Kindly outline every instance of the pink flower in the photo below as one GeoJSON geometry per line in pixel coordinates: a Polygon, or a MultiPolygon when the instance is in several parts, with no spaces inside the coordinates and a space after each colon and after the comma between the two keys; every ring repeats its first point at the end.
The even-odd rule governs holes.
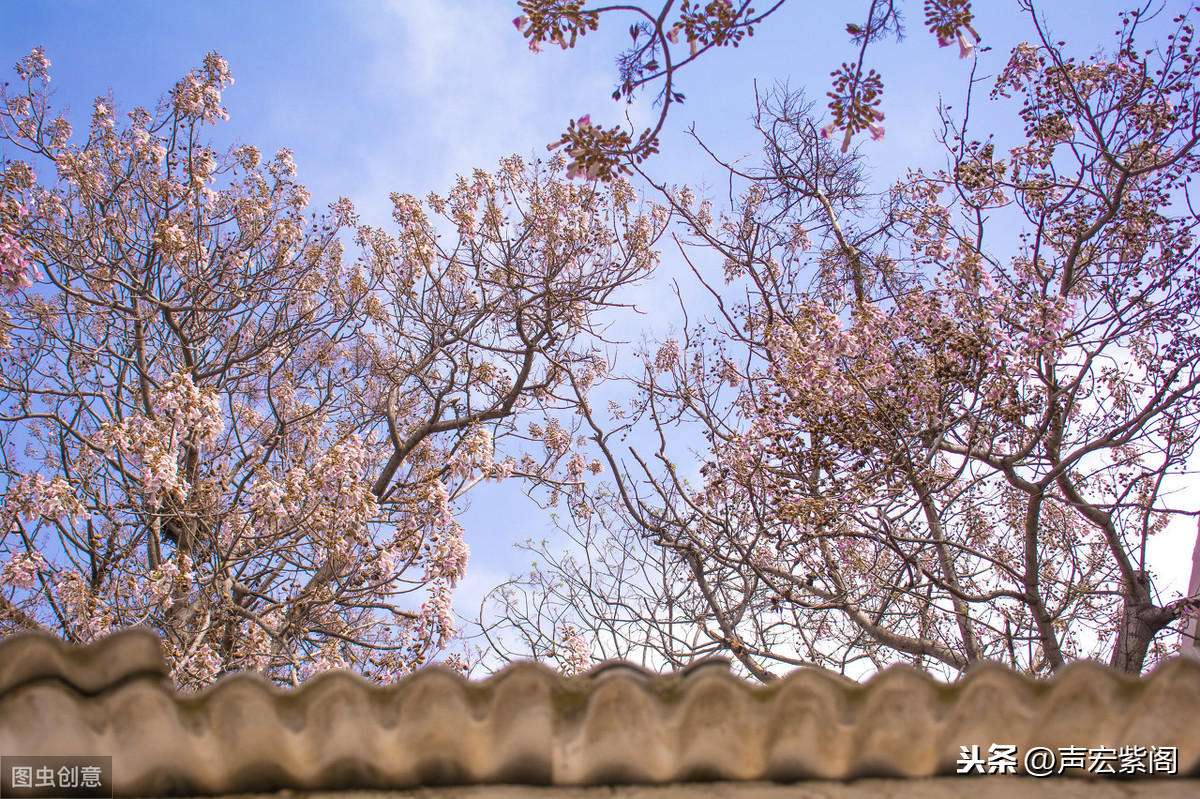
{"type": "Polygon", "coordinates": [[[30,589],[35,583],[40,573],[49,569],[48,565],[40,553],[34,551],[30,553],[17,553],[12,558],[0,571],[0,583],[7,583],[19,589],[30,589]]]}
{"type": "MultiPolygon", "coordinates": [[[[14,294],[33,285],[33,281],[40,277],[37,267],[26,259],[28,254],[15,237],[7,232],[0,232],[0,289],[9,294],[14,294]]],[[[27,215],[23,206],[18,209],[18,216],[27,215]]]]}
{"type": "Polygon", "coordinates": [[[819,133],[820,138],[826,139],[831,138],[833,134],[837,129],[836,123],[832,122],[821,129],[819,133]]]}
{"type": "Polygon", "coordinates": [[[567,166],[566,175],[569,180],[573,180],[577,177],[582,176],[585,172],[582,167],[577,166],[574,162],[567,166]]]}
{"type": "Polygon", "coordinates": [[[968,58],[972,53],[975,43],[968,41],[964,34],[960,31],[957,35],[957,39],[960,47],[960,58],[968,58]]]}
{"type": "Polygon", "coordinates": [[[581,128],[591,127],[590,113],[579,118],[577,122],[578,126],[581,128]]]}
{"type": "Polygon", "coordinates": [[[556,656],[562,667],[563,672],[568,676],[572,676],[583,673],[593,661],[588,643],[573,626],[565,625],[562,631],[563,635],[562,654],[556,656]]]}
{"type": "Polygon", "coordinates": [[[679,27],[677,26],[671,29],[666,35],[667,40],[674,44],[678,44],[678,37],[679,27]]]}
{"type": "Polygon", "coordinates": [[[873,141],[883,141],[885,130],[883,126],[879,124],[884,118],[883,113],[873,109],[874,122],[868,124],[868,128],[872,135],[873,141]]]}
{"type": "Polygon", "coordinates": [[[514,25],[519,31],[523,31],[524,26],[528,21],[528,16],[522,15],[513,19],[512,21],[514,25]]]}
{"type": "Polygon", "coordinates": [[[979,35],[969,25],[964,28],[974,38],[973,42],[968,40],[965,33],[962,30],[956,31],[956,38],[951,38],[939,36],[938,43],[940,47],[948,47],[956,41],[959,45],[960,49],[960,58],[966,58],[971,55],[975,45],[980,39],[979,35]]]}
{"type": "Polygon", "coordinates": [[[679,346],[677,340],[670,339],[662,344],[656,355],[654,364],[657,371],[662,372],[668,372],[679,360],[679,346]]]}

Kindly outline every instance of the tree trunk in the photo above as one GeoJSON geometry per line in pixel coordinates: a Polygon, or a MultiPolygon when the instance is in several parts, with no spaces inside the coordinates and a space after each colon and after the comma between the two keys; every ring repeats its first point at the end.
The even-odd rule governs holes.
{"type": "Polygon", "coordinates": [[[1156,606],[1150,597],[1149,572],[1135,571],[1133,583],[1125,586],[1124,607],[1118,631],[1118,637],[1111,664],[1119,670],[1132,674],[1140,674],[1144,664],[1150,643],[1159,632],[1173,622],[1177,615],[1175,609],[1156,606]]]}
{"type": "Polygon", "coordinates": [[[1189,620],[1184,629],[1181,645],[1181,656],[1200,660],[1200,605],[1200,549],[1200,519],[1198,519],[1196,541],[1193,554],[1193,563],[1188,590],[1188,607],[1190,611],[1189,620]]]}

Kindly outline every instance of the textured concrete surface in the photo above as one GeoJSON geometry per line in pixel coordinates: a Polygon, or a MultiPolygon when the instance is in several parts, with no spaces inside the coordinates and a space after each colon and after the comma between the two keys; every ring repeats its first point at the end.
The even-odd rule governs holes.
{"type": "MultiPolygon", "coordinates": [[[[804,780],[946,777],[928,788],[985,796],[993,777],[954,778],[963,747],[974,747],[986,761],[992,744],[1014,747],[1018,771],[1032,748],[1110,751],[1114,766],[1120,747],[1174,748],[1179,776],[1200,777],[1200,663],[1176,659],[1138,679],[1090,662],[1073,664],[1048,681],[1035,681],[996,665],[983,664],[948,686],[912,668],[892,668],[863,685],[827,672],[801,669],[769,685],[750,684],[730,674],[726,663],[710,662],[673,675],[655,675],[628,664],[610,663],[569,679],[539,664],[517,663],[481,682],[470,682],[446,667],[427,668],[393,685],[380,686],[343,671],[321,675],[287,692],[254,675],[232,675],[196,695],[180,695],[170,686],[154,634],[143,630],[119,633],[89,647],[70,647],[47,635],[21,635],[0,641],[0,755],[112,755],[114,791],[119,796],[213,795],[282,790],[327,791],[462,785],[647,786],[706,781],[737,783],[727,790],[777,790],[767,782],[784,783],[778,796],[837,796],[847,785],[804,780]]],[[[1024,779],[1011,788],[1030,796],[1050,782],[1090,796],[1128,796],[1137,782],[1090,782],[1083,768],[1051,780],[1024,779]]],[[[678,784],[663,796],[710,795],[717,785],[678,784]]],[[[1169,791],[1181,784],[1163,776],[1152,784],[1169,791]]]]}
{"type": "Polygon", "coordinates": [[[1036,779],[1020,777],[947,778],[924,779],[868,779],[845,782],[826,781],[783,784],[756,782],[726,782],[658,785],[565,787],[538,787],[503,785],[432,788],[379,792],[285,792],[229,796],[225,799],[690,799],[702,797],[717,799],[864,799],[879,797],[886,799],[1051,799],[1194,799],[1200,795],[1200,780],[1095,781],[1078,779],[1036,779]]]}

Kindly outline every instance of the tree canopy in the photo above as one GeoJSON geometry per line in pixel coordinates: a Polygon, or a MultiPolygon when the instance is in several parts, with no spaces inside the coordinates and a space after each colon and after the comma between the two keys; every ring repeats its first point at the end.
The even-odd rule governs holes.
{"type": "Polygon", "coordinates": [[[136,107],[122,120],[112,97],[96,100],[86,142],[70,144],[71,124],[46,101],[49,58],[38,48],[16,66],[24,85],[0,94],[0,138],[7,147],[3,185],[6,295],[0,320],[0,470],[6,478],[0,583],[0,634],[42,628],[71,641],[86,642],[119,627],[144,624],[160,632],[179,685],[201,686],[227,670],[250,669],[293,684],[313,671],[342,665],[386,681],[422,664],[454,635],[451,594],[469,557],[454,511],[459,497],[482,481],[571,475],[560,484],[568,492],[587,465],[555,415],[566,380],[602,382],[592,317],[650,271],[665,212],[640,213],[628,183],[589,186],[564,180],[562,158],[538,165],[509,158],[495,173],[475,172],[443,196],[392,195],[394,233],[358,224],[353,205],[343,197],[322,217],[303,214],[309,199],[286,149],[267,159],[251,144],[216,153],[202,138],[203,126],[225,118],[220,95],[233,78],[216,52],[179,82],[153,113],[136,107]],[[440,237],[429,215],[439,215],[458,234],[450,244],[440,237]],[[347,264],[340,232],[352,233],[359,256],[347,264]]]}
{"type": "MultiPolygon", "coordinates": [[[[720,0],[588,7],[574,0],[521,0],[514,26],[531,47],[569,47],[608,18],[632,18],[614,100],[656,91],[658,122],[643,132],[574,119],[544,161],[511,157],[424,199],[393,192],[390,227],[366,225],[344,196],[314,215],[288,149],[268,156],[249,143],[218,150],[206,127],[225,123],[230,67],[213,51],[151,110],[97,97],[82,136],[48,96],[50,60],[40,46],[15,65],[19,83],[0,90],[0,530],[0,635],[39,629],[79,643],[137,624],[160,634],[178,686],[197,689],[230,670],[255,670],[284,685],[338,666],[387,682],[445,654],[461,633],[452,598],[468,567],[462,500],[483,481],[509,481],[566,512],[558,521],[576,552],[531,545],[544,565],[497,588],[478,636],[486,663],[532,655],[576,673],[599,657],[629,657],[670,668],[719,652],[760,681],[812,664],[854,674],[903,660],[948,676],[987,659],[1040,675],[1087,656],[1135,674],[1174,652],[1170,631],[1200,608],[1200,596],[1164,596],[1147,561],[1147,542],[1173,519],[1198,512],[1177,491],[1200,432],[1200,287],[1192,183],[1200,140],[1200,66],[1190,18],[1147,9],[1125,13],[1109,48],[1080,58],[1022,1],[1030,38],[987,70],[964,70],[966,103],[939,108],[945,167],[913,169],[882,191],[869,180],[860,134],[883,138],[882,77],[867,65],[870,44],[905,31],[898,3],[873,0],[846,30],[859,56],[834,70],[825,103],[781,83],[757,96],[758,163],[711,154],[727,180],[727,198],[659,178],[652,159],[668,114],[683,102],[679,72],[714,49],[741,45],[782,6],[720,0]],[[670,225],[683,276],[676,329],[651,331],[636,350],[613,341],[606,325],[655,272],[670,225]],[[1016,124],[981,131],[982,110],[1016,124]]],[[[968,0],[926,0],[924,25],[939,43],[975,59],[979,36],[968,0]]]]}
{"type": "Polygon", "coordinates": [[[838,151],[801,93],[782,89],[761,98],[755,125],[764,145],[760,167],[728,166],[731,204],[722,209],[687,188],[655,186],[686,226],[679,246],[711,303],[682,306],[682,332],[646,345],[638,372],[627,377],[632,405],[609,415],[578,401],[613,480],[595,485],[566,528],[588,560],[537,547],[549,565],[497,589],[489,637],[522,651],[547,652],[556,644],[555,627],[569,627],[608,656],[633,657],[678,667],[704,654],[725,653],[760,680],[804,664],[859,671],[901,660],[952,674],[974,662],[995,659],[1036,675],[1089,656],[1134,673],[1172,652],[1162,634],[1196,606],[1197,597],[1160,597],[1146,561],[1146,542],[1175,515],[1196,512],[1171,490],[1192,456],[1200,422],[1196,216],[1190,190],[1200,136],[1196,49],[1187,16],[1176,17],[1157,47],[1140,42],[1150,14],[1124,14],[1112,48],[1082,60],[1070,58],[1027,5],[1033,42],[1018,46],[994,78],[973,78],[965,107],[941,110],[946,169],[911,172],[880,197],[870,195],[859,153],[838,151]],[[970,119],[984,103],[1013,110],[1024,129],[1018,139],[976,130],[970,119]],[[702,266],[714,253],[725,266],[721,277],[702,266]]]}

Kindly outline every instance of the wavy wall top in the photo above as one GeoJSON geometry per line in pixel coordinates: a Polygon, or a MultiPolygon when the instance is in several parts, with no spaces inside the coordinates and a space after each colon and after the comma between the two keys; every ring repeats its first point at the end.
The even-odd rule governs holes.
{"type": "Polygon", "coordinates": [[[0,642],[0,753],[7,755],[113,755],[114,791],[127,796],[222,794],[283,789],[404,788],[426,785],[497,783],[579,785],[717,780],[845,779],[874,776],[915,777],[955,774],[963,746],[1016,745],[1022,754],[1032,747],[1175,747],[1180,776],[1200,776],[1200,663],[1174,659],[1139,679],[1090,662],[1070,665],[1050,680],[1034,681],[998,665],[981,664],[948,686],[913,668],[893,667],[862,685],[830,673],[801,669],[765,687],[733,677],[724,661],[710,661],[673,675],[658,675],[615,661],[569,680],[540,664],[517,663],[478,683],[443,667],[429,667],[392,685],[376,685],[350,673],[330,672],[286,692],[254,674],[231,675],[193,696],[174,691],[154,633],[128,629],[86,647],[72,647],[44,634],[21,634],[0,642]]]}

